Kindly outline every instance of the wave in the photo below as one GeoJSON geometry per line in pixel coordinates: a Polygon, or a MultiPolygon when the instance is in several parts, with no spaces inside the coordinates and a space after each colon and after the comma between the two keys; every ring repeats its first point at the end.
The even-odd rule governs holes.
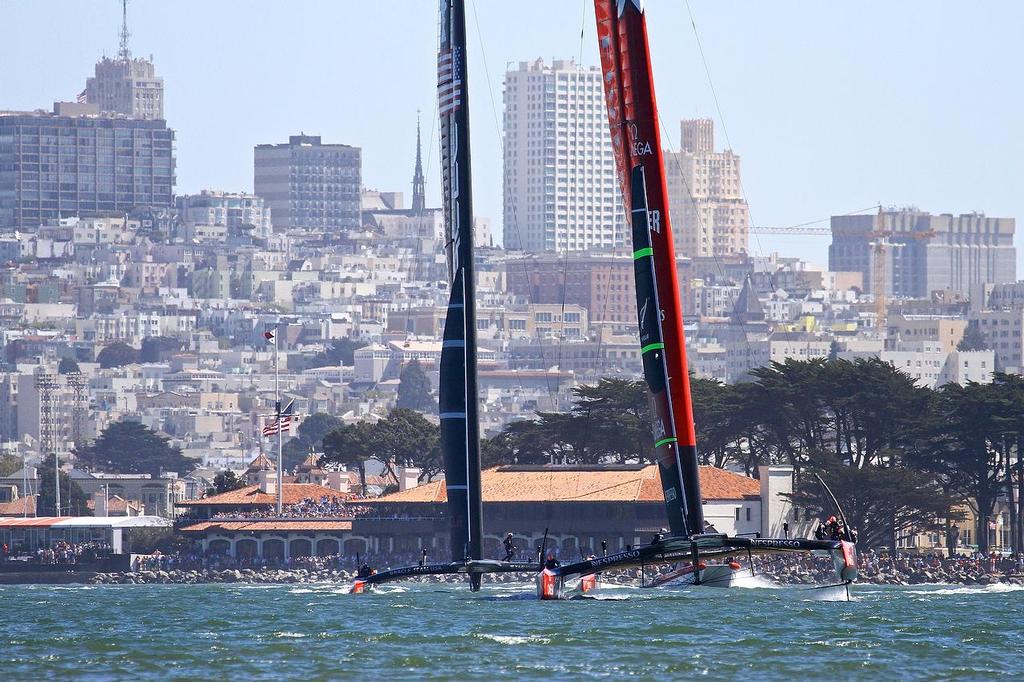
{"type": "Polygon", "coordinates": [[[502,644],[509,645],[534,644],[548,644],[552,641],[550,638],[537,635],[521,636],[513,636],[497,635],[484,633],[474,635],[475,638],[492,641],[502,644]]]}
{"type": "Polygon", "coordinates": [[[969,595],[998,594],[1016,592],[1024,590],[1024,585],[1020,585],[1007,583],[995,583],[984,586],[952,586],[936,589],[920,589],[908,590],[908,593],[922,595],[938,595],[942,596],[951,595],[969,595]]]}

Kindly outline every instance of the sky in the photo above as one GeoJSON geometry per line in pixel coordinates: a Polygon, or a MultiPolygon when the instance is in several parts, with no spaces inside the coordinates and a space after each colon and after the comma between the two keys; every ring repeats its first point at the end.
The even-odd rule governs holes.
{"type": "MultiPolygon", "coordinates": [[[[785,226],[817,221],[877,204],[913,206],[936,213],[981,211],[999,217],[1024,217],[1024,78],[1024,3],[1014,0],[975,2],[863,0],[856,3],[741,0],[648,0],[646,4],[656,86],[666,147],[678,149],[680,118],[714,117],[718,147],[730,147],[742,157],[743,184],[754,225],[785,226]]],[[[299,131],[363,148],[363,184],[371,188],[411,192],[417,110],[422,110],[428,205],[440,205],[435,114],[437,4],[430,0],[130,0],[128,11],[132,53],[152,57],[165,83],[165,114],[177,137],[177,193],[209,189],[252,191],[254,145],[283,142],[299,131]]],[[[591,0],[469,0],[469,60],[475,208],[501,236],[501,90],[507,64],[539,58],[573,58],[587,66],[598,62],[591,0]]],[[[0,0],[0,110],[49,108],[54,100],[75,100],[100,56],[117,54],[122,9],[118,0],[0,0]]],[[[760,257],[774,251],[827,265],[828,236],[751,235],[750,252],[760,257]]]]}

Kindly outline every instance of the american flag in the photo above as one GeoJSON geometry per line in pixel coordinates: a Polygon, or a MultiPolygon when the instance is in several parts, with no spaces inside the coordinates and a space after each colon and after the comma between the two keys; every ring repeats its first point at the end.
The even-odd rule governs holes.
{"type": "Polygon", "coordinates": [[[441,51],[438,57],[438,96],[439,112],[441,116],[447,115],[457,111],[461,107],[462,89],[462,48],[454,47],[453,48],[441,51]]]}
{"type": "Polygon", "coordinates": [[[86,103],[87,101],[87,91],[82,90],[82,92],[78,94],[76,99],[77,103],[86,103]]]}
{"type": "Polygon", "coordinates": [[[293,399],[281,413],[279,419],[275,417],[263,429],[262,433],[264,437],[277,435],[279,431],[286,433],[290,433],[294,418],[293,411],[294,401],[293,399]]]}

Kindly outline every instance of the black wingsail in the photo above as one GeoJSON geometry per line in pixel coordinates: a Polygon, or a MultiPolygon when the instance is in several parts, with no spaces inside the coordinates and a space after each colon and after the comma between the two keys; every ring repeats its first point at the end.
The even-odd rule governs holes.
{"type": "MultiPolygon", "coordinates": [[[[444,330],[440,364],[439,403],[441,437],[445,467],[452,561],[482,559],[482,516],[476,348],[475,284],[473,261],[473,229],[466,56],[465,9],[463,0],[440,0],[440,34],[438,60],[438,98],[441,138],[441,164],[446,243],[451,289],[444,330]]],[[[472,590],[480,589],[480,574],[470,574],[472,590]]]]}
{"type": "MultiPolygon", "coordinates": [[[[644,377],[652,396],[658,425],[656,449],[677,440],[675,420],[669,384],[669,373],[665,352],[657,352],[664,348],[661,313],[662,309],[658,291],[650,230],[650,225],[645,172],[643,166],[637,165],[631,171],[631,221],[638,322],[644,377]]],[[[670,529],[673,535],[685,536],[702,531],[703,517],[695,452],[689,453],[694,447],[676,443],[679,449],[659,458],[660,472],[670,529]],[[681,461],[679,451],[691,454],[685,460],[693,465],[687,468],[681,461]]]]}

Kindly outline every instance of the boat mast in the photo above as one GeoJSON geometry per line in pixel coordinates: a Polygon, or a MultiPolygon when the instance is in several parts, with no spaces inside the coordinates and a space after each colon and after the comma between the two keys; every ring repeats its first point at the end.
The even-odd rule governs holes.
{"type": "Polygon", "coordinates": [[[595,0],[597,27],[611,137],[626,210],[632,226],[639,326],[645,379],[652,394],[655,410],[654,440],[671,532],[675,537],[701,534],[704,526],[692,409],[674,249],[667,200],[667,189],[644,11],[641,0],[595,0]]]}
{"type": "MultiPolygon", "coordinates": [[[[466,21],[464,0],[440,0],[440,31],[438,61],[438,102],[440,122],[443,205],[450,288],[450,295],[444,330],[440,363],[439,411],[450,524],[451,555],[453,561],[482,559],[482,509],[480,469],[474,262],[473,257],[473,223],[466,55],[466,21]]],[[[470,575],[472,590],[479,589],[481,575],[470,575]]]]}

